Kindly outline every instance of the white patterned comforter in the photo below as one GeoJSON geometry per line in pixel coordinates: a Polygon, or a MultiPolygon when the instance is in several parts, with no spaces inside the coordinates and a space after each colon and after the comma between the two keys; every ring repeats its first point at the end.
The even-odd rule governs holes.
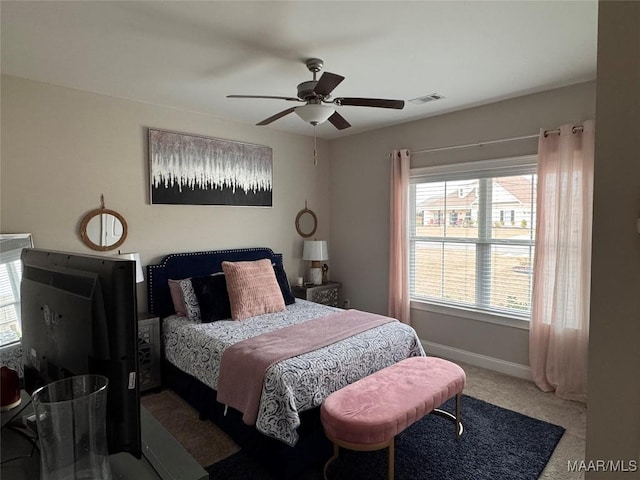
{"type": "MultiPolygon", "coordinates": [[[[266,372],[256,427],[260,432],[294,446],[298,439],[297,428],[300,424],[299,413],[320,405],[329,394],[357,380],[408,357],[425,355],[424,351],[415,331],[409,326],[396,322],[391,322],[314,351],[275,364],[266,372]]],[[[217,389],[220,360],[225,349],[237,342],[271,331],[332,313],[339,309],[297,299],[285,312],[266,314],[240,321],[224,321],[202,324],[171,315],[163,320],[163,333],[166,359],[176,367],[198,379],[213,389],[217,389]]]]}

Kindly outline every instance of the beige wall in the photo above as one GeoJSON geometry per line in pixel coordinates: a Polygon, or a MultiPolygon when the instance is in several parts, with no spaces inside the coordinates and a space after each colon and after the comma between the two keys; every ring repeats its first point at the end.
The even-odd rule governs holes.
{"type": "MultiPolygon", "coordinates": [[[[599,8],[597,101],[591,307],[589,365],[589,387],[587,417],[587,459],[604,460],[637,461],[640,469],[640,306],[640,236],[636,228],[636,220],[640,215],[640,2],[600,2],[599,8]]],[[[611,472],[587,472],[587,479],[639,479],[639,470],[631,473],[611,472]]]]}
{"type": "MultiPolygon", "coordinates": [[[[143,264],[154,262],[166,253],[248,246],[267,246],[284,254],[285,266],[290,277],[297,276],[303,267],[301,262],[302,240],[294,229],[295,216],[306,202],[319,218],[318,238],[327,238],[329,233],[328,162],[326,141],[319,141],[319,166],[312,165],[313,138],[219,120],[214,117],[128,101],[11,77],[3,76],[1,86],[1,194],[0,229],[3,233],[32,232],[36,247],[78,252],[91,252],[80,240],[78,229],[81,218],[90,210],[100,206],[100,195],[104,194],[106,207],[121,213],[128,223],[129,233],[121,251],[140,251],[143,264]],[[150,205],[148,197],[149,185],[146,148],[146,126],[271,146],[273,150],[273,208],[206,206],[150,205]]],[[[139,288],[139,310],[146,309],[145,284],[139,288]]]]}
{"type": "MultiPolygon", "coordinates": [[[[389,162],[385,154],[394,148],[405,147],[412,150],[530,134],[542,127],[553,128],[564,122],[577,122],[594,116],[594,83],[588,83],[422,120],[320,144],[320,162],[315,168],[311,156],[313,139],[219,120],[212,117],[154,106],[3,76],[2,81],[2,154],[1,228],[3,232],[30,231],[38,247],[89,253],[76,232],[83,214],[99,205],[100,194],[104,193],[106,206],[121,213],[129,224],[129,235],[121,251],[139,251],[145,264],[157,261],[164,253],[244,246],[265,245],[284,253],[286,269],[292,278],[305,270],[300,260],[302,240],[296,235],[293,219],[306,200],[319,216],[317,238],[330,238],[331,278],[343,282],[343,298],[350,298],[352,307],[382,313],[387,310],[388,198],[389,162]],[[145,127],[162,128],[272,146],[274,154],[274,208],[150,205],[148,199],[148,176],[145,127]]],[[[412,309],[413,324],[423,340],[521,365],[528,365],[528,331],[412,309]]],[[[473,160],[536,153],[535,139],[513,143],[413,156],[412,166],[473,160]]],[[[145,284],[139,287],[140,310],[146,309],[145,284]]]]}
{"type": "MultiPolygon", "coordinates": [[[[423,149],[535,134],[542,128],[555,128],[564,123],[578,122],[595,117],[595,81],[518,98],[332,141],[330,145],[331,165],[331,246],[333,278],[343,282],[343,296],[350,299],[352,307],[382,313],[387,313],[389,210],[389,161],[386,154],[395,148],[423,149]]],[[[528,365],[528,330],[487,323],[412,309],[411,313],[412,323],[423,340],[521,365],[528,365]]],[[[537,140],[522,141],[412,156],[412,167],[532,154],[537,152],[537,140]]],[[[421,107],[407,105],[408,108],[430,108],[428,104],[421,107]]]]}

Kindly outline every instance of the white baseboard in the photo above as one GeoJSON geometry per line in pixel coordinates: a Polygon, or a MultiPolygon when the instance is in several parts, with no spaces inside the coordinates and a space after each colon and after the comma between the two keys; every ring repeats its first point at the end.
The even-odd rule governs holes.
{"type": "Polygon", "coordinates": [[[462,362],[508,375],[531,381],[533,380],[531,370],[529,366],[503,360],[436,343],[423,340],[421,342],[428,355],[432,355],[444,358],[449,360],[462,362]]]}

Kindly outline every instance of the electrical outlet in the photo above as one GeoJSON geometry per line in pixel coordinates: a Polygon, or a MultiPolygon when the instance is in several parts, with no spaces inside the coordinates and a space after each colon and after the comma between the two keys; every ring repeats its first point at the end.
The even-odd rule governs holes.
{"type": "Polygon", "coordinates": [[[350,299],[346,299],[343,301],[342,308],[345,309],[350,309],[350,299]]]}

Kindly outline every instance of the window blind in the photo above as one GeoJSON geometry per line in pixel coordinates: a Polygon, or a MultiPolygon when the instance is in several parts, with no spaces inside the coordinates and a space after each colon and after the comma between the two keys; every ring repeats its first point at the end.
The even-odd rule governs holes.
{"type": "Polygon", "coordinates": [[[410,181],[410,291],[412,299],[455,307],[461,307],[520,318],[529,318],[531,305],[532,268],[535,249],[535,202],[536,174],[535,157],[523,157],[419,169],[412,171],[410,181]]]}

